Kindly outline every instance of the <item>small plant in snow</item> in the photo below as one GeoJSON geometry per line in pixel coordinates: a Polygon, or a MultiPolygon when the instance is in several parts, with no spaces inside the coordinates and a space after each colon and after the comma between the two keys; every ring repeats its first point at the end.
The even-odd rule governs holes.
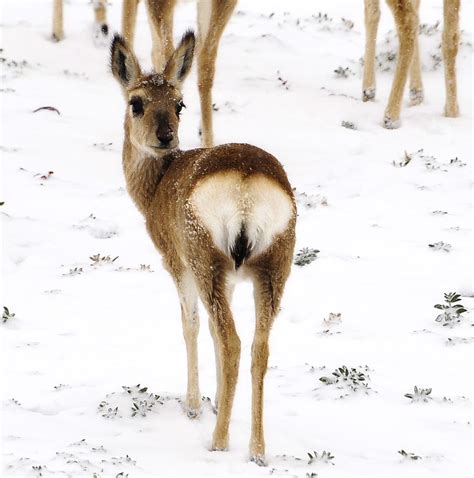
{"type": "Polygon", "coordinates": [[[410,452],[406,452],[406,451],[402,449],[403,450],[399,450],[398,453],[405,458],[411,460],[416,460],[414,461],[421,459],[422,457],[410,452]]]}
{"type": "Polygon", "coordinates": [[[419,34],[422,35],[431,36],[438,32],[438,28],[440,24],[439,19],[437,22],[431,25],[426,23],[420,24],[419,27],[419,34]]]}
{"type": "Polygon", "coordinates": [[[429,244],[429,247],[436,251],[440,251],[450,252],[452,247],[451,244],[445,243],[442,241],[440,241],[435,243],[429,244]]]}
{"type": "Polygon", "coordinates": [[[367,373],[369,369],[367,366],[363,367],[351,368],[350,369],[346,366],[343,366],[336,369],[332,372],[332,376],[323,376],[318,379],[327,386],[335,385],[336,389],[343,389],[350,390],[357,393],[360,389],[366,393],[371,389],[368,383],[370,381],[370,377],[367,373]]]}
{"type": "Polygon", "coordinates": [[[436,210],[432,211],[432,214],[435,215],[447,215],[448,213],[447,211],[439,210],[436,210]]]}
{"type": "Polygon", "coordinates": [[[118,414],[118,406],[114,408],[110,406],[109,402],[105,401],[101,401],[98,406],[98,411],[102,416],[102,417],[110,419],[116,418],[117,416],[121,417],[118,414]]]}
{"type": "Polygon", "coordinates": [[[416,387],[415,385],[413,393],[406,393],[404,396],[407,398],[411,399],[411,403],[418,402],[422,402],[426,403],[433,399],[430,395],[433,389],[429,388],[425,389],[416,387]]]}
{"type": "Polygon", "coordinates": [[[341,20],[344,26],[347,30],[351,30],[354,26],[354,22],[348,19],[341,17],[341,20]]]}
{"type": "Polygon", "coordinates": [[[14,318],[16,314],[12,312],[10,312],[8,308],[5,306],[3,307],[2,322],[5,323],[14,318]]]}
{"type": "Polygon", "coordinates": [[[404,158],[400,161],[398,162],[394,160],[393,160],[392,164],[396,167],[404,167],[408,165],[411,161],[413,157],[413,155],[406,152],[405,150],[404,154],[404,158]]]}
{"type": "Polygon", "coordinates": [[[308,248],[302,248],[296,255],[295,259],[294,260],[294,264],[298,266],[302,266],[310,264],[312,262],[317,259],[317,255],[320,251],[316,249],[308,248]]]}
{"type": "Polygon", "coordinates": [[[316,462],[334,465],[335,463],[331,460],[334,460],[334,455],[331,454],[331,452],[322,450],[324,451],[321,454],[317,454],[319,453],[315,451],[314,450],[312,455],[309,451],[307,454],[309,458],[308,465],[312,464],[316,462]]]}
{"type": "Polygon", "coordinates": [[[342,66],[338,66],[334,71],[336,77],[339,78],[348,78],[351,76],[355,75],[355,73],[348,67],[343,68],[342,66]]]}
{"type": "Polygon", "coordinates": [[[357,130],[356,124],[350,121],[345,121],[344,119],[341,123],[341,126],[347,129],[356,130],[357,130]]]}
{"type": "Polygon", "coordinates": [[[109,255],[105,256],[101,256],[100,254],[96,254],[88,258],[92,261],[91,266],[97,266],[105,264],[109,264],[114,263],[119,256],[116,256],[116,257],[112,259],[109,255]]]}
{"type": "Polygon", "coordinates": [[[461,161],[460,161],[458,157],[457,157],[450,159],[449,164],[450,165],[458,166],[459,167],[463,167],[467,164],[461,161]]]}
{"type": "Polygon", "coordinates": [[[460,294],[453,292],[449,293],[445,293],[444,296],[445,300],[445,304],[436,304],[434,307],[438,309],[444,311],[436,317],[435,321],[442,324],[444,326],[452,327],[461,321],[463,313],[467,312],[467,311],[462,304],[456,304],[456,302],[460,302],[461,298],[460,294]]]}
{"type": "Polygon", "coordinates": [[[60,384],[53,387],[55,391],[60,391],[66,389],[71,388],[70,385],[60,383],[60,384]]]}
{"type": "Polygon", "coordinates": [[[277,79],[279,82],[280,86],[284,88],[285,90],[289,90],[290,88],[290,86],[287,80],[284,79],[281,74],[280,71],[277,71],[277,79]]]}
{"type": "Polygon", "coordinates": [[[341,323],[342,322],[341,313],[334,313],[330,312],[328,318],[323,320],[323,323],[328,326],[337,325],[341,323]]]}
{"type": "Polygon", "coordinates": [[[61,274],[64,276],[72,276],[79,275],[83,273],[83,268],[81,267],[76,267],[72,269],[71,270],[70,268],[68,273],[61,274]]]}

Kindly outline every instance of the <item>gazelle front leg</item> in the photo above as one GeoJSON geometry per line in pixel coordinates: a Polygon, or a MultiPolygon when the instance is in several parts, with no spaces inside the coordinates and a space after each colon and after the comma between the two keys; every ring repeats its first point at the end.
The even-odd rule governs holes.
{"type": "Polygon", "coordinates": [[[199,387],[198,358],[197,338],[199,331],[199,322],[197,298],[197,291],[193,276],[189,271],[185,271],[176,281],[181,306],[183,333],[186,345],[187,355],[187,365],[188,369],[187,379],[186,410],[189,418],[195,418],[200,414],[201,398],[199,387]]]}
{"type": "Polygon", "coordinates": [[[176,0],[146,0],[147,4],[147,9],[152,36],[152,62],[156,72],[162,72],[168,60],[171,56],[174,50],[173,43],[173,16],[176,0]]]}
{"type": "Polygon", "coordinates": [[[235,7],[237,0],[209,0],[198,2],[198,56],[197,60],[198,76],[198,85],[200,97],[201,109],[201,121],[202,143],[203,147],[212,147],[214,143],[213,133],[212,110],[212,89],[214,80],[216,60],[220,39],[227,23],[235,7]]]}
{"type": "Polygon", "coordinates": [[[53,25],[52,40],[58,42],[64,38],[63,21],[63,0],[54,0],[53,9],[53,25]]]}
{"type": "Polygon", "coordinates": [[[421,69],[421,65],[419,47],[419,35],[418,31],[419,19],[419,10],[420,0],[412,0],[416,14],[416,21],[417,29],[414,42],[414,52],[410,72],[410,100],[409,105],[412,106],[418,105],[423,102],[424,96],[421,69]]]}
{"type": "Polygon", "coordinates": [[[122,13],[122,34],[130,46],[133,47],[134,41],[136,22],[137,12],[139,0],[123,0],[122,13]]]}
{"type": "Polygon", "coordinates": [[[396,25],[399,42],[399,54],[391,91],[388,104],[384,116],[384,127],[390,129],[398,128],[400,124],[400,115],[402,98],[410,66],[413,58],[415,37],[417,34],[417,16],[411,0],[386,0],[393,13],[396,25]]]}
{"type": "Polygon", "coordinates": [[[376,88],[375,67],[376,40],[380,16],[380,0],[364,0],[364,7],[365,29],[366,36],[364,62],[363,79],[363,90],[362,99],[364,102],[375,99],[376,88]]]}
{"type": "Polygon", "coordinates": [[[459,18],[460,0],[444,0],[444,25],[442,43],[443,58],[445,65],[446,104],[445,105],[445,116],[450,117],[455,117],[459,116],[459,109],[457,99],[456,61],[456,57],[458,52],[459,38],[459,18]]]}

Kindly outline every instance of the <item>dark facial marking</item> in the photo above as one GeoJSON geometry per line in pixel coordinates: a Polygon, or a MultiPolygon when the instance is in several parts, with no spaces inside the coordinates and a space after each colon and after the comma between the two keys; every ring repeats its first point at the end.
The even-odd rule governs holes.
{"type": "Polygon", "coordinates": [[[142,116],[144,114],[144,110],[143,101],[140,97],[136,96],[137,97],[132,97],[129,103],[132,109],[132,113],[134,117],[138,116],[142,116]]]}

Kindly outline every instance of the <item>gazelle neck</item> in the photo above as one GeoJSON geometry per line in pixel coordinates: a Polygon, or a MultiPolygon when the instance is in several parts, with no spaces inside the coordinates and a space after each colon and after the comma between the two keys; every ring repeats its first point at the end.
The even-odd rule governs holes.
{"type": "Polygon", "coordinates": [[[126,136],[123,148],[123,169],[128,191],[140,211],[145,215],[156,193],[158,187],[162,178],[173,158],[177,150],[167,151],[155,156],[145,155],[134,146],[126,136]]]}

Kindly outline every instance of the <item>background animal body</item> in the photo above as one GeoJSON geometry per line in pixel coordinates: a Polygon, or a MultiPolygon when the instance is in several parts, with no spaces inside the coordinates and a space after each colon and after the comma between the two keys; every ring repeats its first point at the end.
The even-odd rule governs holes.
{"type": "MultiPolygon", "coordinates": [[[[189,422],[176,398],[182,398],[186,385],[186,357],[175,289],[144,229],[143,221],[125,192],[121,163],[123,102],[106,65],[108,51],[95,48],[90,39],[91,10],[88,1],[71,0],[67,5],[64,42],[50,42],[51,2],[39,0],[2,0],[2,168],[3,302],[16,316],[2,324],[2,448],[7,476],[37,476],[39,466],[77,476],[85,474],[144,476],[173,475],[261,476],[311,473],[356,476],[458,476],[469,473],[471,464],[472,316],[471,247],[472,97],[471,1],[463,0],[458,68],[460,118],[443,118],[443,74],[439,59],[441,1],[421,2],[420,20],[426,24],[420,38],[426,101],[416,108],[403,108],[403,128],[391,132],[380,127],[391,84],[396,44],[391,15],[383,2],[378,44],[377,101],[365,104],[360,99],[364,29],[362,1],[319,1],[320,16],[311,2],[262,1],[240,1],[223,37],[214,90],[215,142],[246,141],[268,150],[282,161],[296,190],[299,212],[296,250],[307,247],[321,250],[315,262],[292,270],[271,339],[270,368],[266,377],[265,416],[268,469],[247,462],[251,381],[248,373],[254,322],[253,300],[250,283],[237,286],[232,304],[242,345],[240,378],[234,403],[229,453],[208,453],[215,417],[207,401],[201,418],[189,422]],[[342,365],[370,367],[370,393],[339,390],[318,380],[342,365]],[[449,291],[459,291],[469,314],[463,322],[450,329],[435,321],[438,311],[432,307],[449,291]],[[414,403],[403,396],[415,386],[432,388],[431,401],[414,403]],[[335,460],[309,462],[306,452],[331,450],[335,460]],[[449,252],[428,246],[441,241],[452,246],[449,252]],[[423,458],[415,460],[397,453],[402,449],[423,458]],[[341,313],[341,322],[327,320],[330,313],[341,313]],[[43,106],[54,106],[61,114],[48,110],[32,111],[43,106]]],[[[196,83],[191,76],[184,88],[185,105],[180,133],[183,148],[199,147],[198,128],[200,115],[196,83]]],[[[213,344],[204,324],[199,338],[201,393],[212,398],[216,389],[213,344]]],[[[144,8],[139,9],[136,48],[141,63],[150,66],[151,39],[144,8]]],[[[179,5],[175,25],[176,39],[197,20],[194,4],[179,5]]],[[[114,1],[107,11],[110,29],[121,29],[121,2],[114,1]]]]}

